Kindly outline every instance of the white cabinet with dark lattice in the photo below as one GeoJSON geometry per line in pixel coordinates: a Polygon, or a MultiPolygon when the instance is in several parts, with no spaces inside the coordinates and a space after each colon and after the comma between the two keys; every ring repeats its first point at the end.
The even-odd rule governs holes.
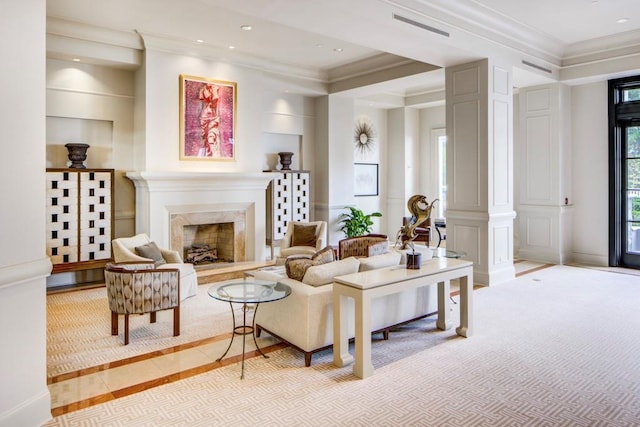
{"type": "Polygon", "coordinates": [[[113,237],[113,179],[114,171],[110,169],[47,169],[46,178],[47,205],[46,212],[47,253],[53,265],[53,273],[57,272],[101,268],[111,259],[111,241],[113,237]]]}
{"type": "Polygon", "coordinates": [[[267,243],[271,248],[271,255],[273,259],[273,248],[275,244],[283,238],[286,232],[288,223],[291,221],[310,222],[310,175],[308,171],[281,171],[267,171],[270,172],[281,172],[281,176],[272,180],[267,189],[267,243]]]}

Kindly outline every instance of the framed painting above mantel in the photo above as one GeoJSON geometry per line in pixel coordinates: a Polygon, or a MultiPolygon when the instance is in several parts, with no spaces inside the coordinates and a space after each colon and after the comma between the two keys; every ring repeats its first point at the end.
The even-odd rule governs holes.
{"type": "Polygon", "coordinates": [[[180,75],[180,160],[235,160],[235,128],[237,89],[237,84],[232,82],[185,75],[180,75]]]}

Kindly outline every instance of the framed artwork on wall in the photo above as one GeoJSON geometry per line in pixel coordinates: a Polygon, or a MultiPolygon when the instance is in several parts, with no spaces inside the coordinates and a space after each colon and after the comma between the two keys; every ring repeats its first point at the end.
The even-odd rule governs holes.
{"type": "Polygon", "coordinates": [[[216,80],[180,74],[180,160],[235,160],[235,129],[237,86],[235,82],[216,80]]]}
{"type": "Polygon", "coordinates": [[[354,196],[378,196],[379,192],[378,185],[378,164],[366,163],[354,163],[354,196]]]}

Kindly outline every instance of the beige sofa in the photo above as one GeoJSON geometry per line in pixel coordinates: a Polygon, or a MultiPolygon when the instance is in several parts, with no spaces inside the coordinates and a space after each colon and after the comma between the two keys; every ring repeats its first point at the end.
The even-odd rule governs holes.
{"type": "MultiPolygon", "coordinates": [[[[259,272],[254,276],[258,279],[276,280],[290,286],[292,290],[291,295],[285,299],[260,305],[256,313],[257,334],[264,331],[288,343],[305,354],[305,366],[310,366],[313,353],[329,348],[333,342],[333,305],[332,301],[333,277],[365,270],[399,265],[401,254],[393,250],[383,254],[365,258],[356,258],[352,257],[326,264],[310,267],[305,274],[302,281],[280,276],[271,272],[259,272]]],[[[373,301],[372,308],[372,332],[382,332],[386,340],[390,327],[433,314],[437,311],[437,298],[436,287],[427,286],[380,298],[373,301]]],[[[350,337],[354,336],[353,316],[348,316],[350,337]]],[[[348,310],[354,311],[353,300],[349,300],[348,310]]]]}

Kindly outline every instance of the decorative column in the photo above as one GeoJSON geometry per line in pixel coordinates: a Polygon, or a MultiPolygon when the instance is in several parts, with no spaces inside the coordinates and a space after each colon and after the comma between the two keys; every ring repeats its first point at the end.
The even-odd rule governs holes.
{"type": "Polygon", "coordinates": [[[519,178],[518,228],[519,232],[519,258],[557,264],[565,264],[571,255],[571,223],[572,219],[571,196],[571,106],[570,87],[558,83],[520,89],[519,94],[519,122],[518,155],[517,159],[519,178]]]}
{"type": "Polygon", "coordinates": [[[447,148],[447,248],[467,252],[466,258],[474,262],[474,282],[489,285],[515,278],[513,263],[513,220],[515,216],[513,205],[513,104],[510,66],[503,66],[489,59],[446,68],[446,118],[448,139],[447,148]]]}

